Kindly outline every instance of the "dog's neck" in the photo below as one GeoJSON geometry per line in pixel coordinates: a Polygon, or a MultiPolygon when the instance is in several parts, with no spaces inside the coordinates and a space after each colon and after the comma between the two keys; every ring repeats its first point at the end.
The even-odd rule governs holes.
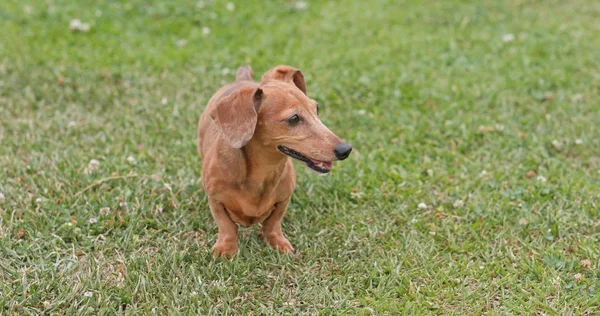
{"type": "Polygon", "coordinates": [[[283,172],[288,157],[277,151],[275,147],[263,146],[259,141],[251,140],[248,144],[241,149],[244,155],[246,162],[246,177],[247,181],[260,186],[263,183],[267,181],[271,181],[275,178],[280,177],[283,172]]]}

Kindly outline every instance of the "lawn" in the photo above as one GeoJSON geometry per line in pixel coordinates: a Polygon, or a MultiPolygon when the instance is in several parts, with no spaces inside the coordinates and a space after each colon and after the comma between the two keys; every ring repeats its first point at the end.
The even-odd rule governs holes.
{"type": "Polygon", "coordinates": [[[600,314],[600,2],[591,0],[559,1],[261,1],[28,1],[4,0],[0,4],[0,315],[45,314],[216,314],[239,315],[280,314],[364,315],[431,314],[600,314]],[[231,260],[214,260],[209,253],[217,232],[200,185],[201,163],[196,151],[196,123],[211,94],[234,77],[237,66],[251,64],[257,77],[276,64],[288,64],[303,70],[309,95],[319,102],[322,121],[355,147],[350,159],[335,164],[329,176],[319,176],[296,163],[298,185],[283,223],[285,233],[299,253],[284,256],[265,246],[254,227],[240,229],[240,252],[231,260]]]}

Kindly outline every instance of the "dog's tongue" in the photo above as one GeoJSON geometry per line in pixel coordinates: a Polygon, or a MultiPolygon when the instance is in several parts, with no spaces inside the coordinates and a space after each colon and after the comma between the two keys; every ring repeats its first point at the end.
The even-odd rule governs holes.
{"type": "Polygon", "coordinates": [[[328,169],[328,170],[332,168],[332,162],[330,161],[322,161],[312,160],[311,158],[311,160],[315,166],[316,166],[323,169],[328,169]]]}

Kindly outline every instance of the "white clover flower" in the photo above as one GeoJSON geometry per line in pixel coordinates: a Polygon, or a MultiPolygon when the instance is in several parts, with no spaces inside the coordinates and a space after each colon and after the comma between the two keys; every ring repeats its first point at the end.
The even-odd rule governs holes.
{"type": "Polygon", "coordinates": [[[235,5],[233,3],[229,2],[228,4],[227,2],[226,9],[229,11],[233,11],[235,9],[235,5]]]}
{"type": "Polygon", "coordinates": [[[79,30],[79,27],[80,29],[82,23],[81,20],[77,19],[72,19],[69,24],[69,28],[72,30],[79,30]]]}
{"type": "Polygon", "coordinates": [[[538,175],[537,180],[543,183],[544,183],[548,180],[543,176],[539,176],[538,175]]]}
{"type": "Polygon", "coordinates": [[[119,206],[122,207],[127,207],[127,202],[120,202],[119,206]]]}
{"type": "Polygon", "coordinates": [[[427,209],[427,204],[426,204],[423,202],[422,202],[418,204],[418,208],[421,209],[427,209]]]}
{"type": "Polygon", "coordinates": [[[579,145],[583,144],[583,140],[579,138],[578,138],[576,139],[575,140],[575,144],[579,145]]]}
{"type": "Polygon", "coordinates": [[[365,193],[361,191],[355,190],[357,191],[353,191],[350,193],[352,198],[356,199],[359,200],[357,199],[362,199],[364,197],[365,193]]]}
{"type": "Polygon", "coordinates": [[[132,156],[128,156],[127,159],[128,162],[134,164],[136,163],[136,159],[132,156]]]}
{"type": "Polygon", "coordinates": [[[94,294],[90,291],[88,291],[83,294],[85,297],[92,297],[93,295],[94,294]]]}
{"type": "Polygon", "coordinates": [[[203,1],[198,1],[196,4],[196,8],[201,9],[205,7],[206,3],[203,1]]]}
{"type": "Polygon", "coordinates": [[[187,45],[188,41],[184,39],[180,39],[176,41],[176,45],[179,47],[183,47],[187,45]]]}
{"type": "Polygon", "coordinates": [[[72,19],[69,24],[69,28],[73,31],[87,32],[89,31],[91,27],[89,23],[84,23],[79,19],[72,19]]]}
{"type": "Polygon", "coordinates": [[[163,105],[167,105],[168,101],[168,98],[167,97],[163,97],[161,100],[161,104],[163,105]]]}
{"type": "Polygon", "coordinates": [[[203,35],[209,35],[211,33],[211,29],[208,27],[202,27],[202,31],[201,29],[203,35]]]}
{"type": "Polygon", "coordinates": [[[527,225],[528,223],[529,222],[525,219],[520,219],[519,221],[519,225],[527,225]]]}
{"type": "Polygon", "coordinates": [[[552,141],[552,144],[555,148],[560,149],[562,148],[563,144],[559,141],[555,139],[555,140],[552,141]]]}
{"type": "Polygon", "coordinates": [[[294,8],[297,10],[304,10],[308,8],[308,6],[307,2],[303,1],[297,1],[296,3],[295,1],[294,8]]]}
{"type": "Polygon", "coordinates": [[[98,170],[100,163],[97,159],[91,159],[88,165],[84,171],[84,173],[88,175],[91,174],[97,170],[98,170]]]}
{"type": "Polygon", "coordinates": [[[90,224],[93,224],[98,222],[98,218],[94,217],[92,218],[90,218],[89,221],[90,224]]]}
{"type": "Polygon", "coordinates": [[[108,207],[103,207],[102,209],[101,207],[99,211],[100,215],[108,215],[110,212],[110,208],[108,207]]]}
{"type": "Polygon", "coordinates": [[[3,202],[5,200],[5,196],[1,191],[0,193],[0,202],[3,202]]]}
{"type": "Polygon", "coordinates": [[[515,39],[515,35],[511,33],[507,33],[502,36],[502,40],[505,42],[510,42],[514,40],[515,39]]]}
{"type": "Polygon", "coordinates": [[[462,208],[464,205],[464,201],[459,199],[459,200],[454,201],[453,206],[455,208],[462,208]]]}

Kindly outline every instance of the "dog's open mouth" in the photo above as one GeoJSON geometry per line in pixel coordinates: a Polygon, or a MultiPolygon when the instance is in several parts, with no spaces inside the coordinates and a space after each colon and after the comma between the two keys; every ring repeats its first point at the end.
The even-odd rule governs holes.
{"type": "Polygon", "coordinates": [[[319,173],[327,173],[331,170],[332,166],[332,161],[322,161],[311,159],[300,153],[288,147],[280,145],[277,146],[278,150],[284,154],[300,161],[306,164],[306,166],[315,171],[319,173]]]}

